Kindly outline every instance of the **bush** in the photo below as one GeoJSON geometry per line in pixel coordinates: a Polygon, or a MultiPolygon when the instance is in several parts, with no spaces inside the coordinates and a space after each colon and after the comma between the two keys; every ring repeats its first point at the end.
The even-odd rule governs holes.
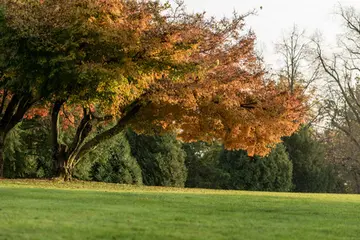
{"type": "Polygon", "coordinates": [[[49,136],[49,132],[47,126],[48,122],[45,120],[34,119],[30,120],[24,120],[9,132],[6,138],[4,149],[4,176],[7,178],[48,178],[52,176],[52,168],[51,149],[49,136]]]}
{"type": "Polygon", "coordinates": [[[170,134],[162,136],[151,136],[139,135],[130,130],[127,133],[131,148],[131,152],[136,159],[142,171],[143,182],[145,185],[158,186],[165,186],[184,187],[187,175],[187,171],[185,165],[185,153],[180,142],[177,141],[175,136],[170,134]]]}
{"type": "Polygon", "coordinates": [[[293,191],[298,192],[333,192],[337,187],[336,175],[332,166],[325,161],[325,147],[311,135],[311,129],[307,127],[303,127],[300,131],[289,137],[284,137],[284,144],[289,155],[289,159],[293,162],[293,181],[294,187],[293,191]]]}
{"type": "Polygon", "coordinates": [[[188,175],[185,186],[191,188],[199,188],[222,189],[223,183],[229,179],[229,173],[223,170],[219,164],[219,157],[221,153],[222,149],[222,145],[216,143],[212,144],[207,143],[203,142],[196,142],[192,143],[187,143],[183,144],[183,148],[186,153],[186,166],[188,170],[188,175]]]}
{"type": "Polygon", "coordinates": [[[257,156],[253,157],[248,157],[246,151],[228,151],[224,150],[220,158],[220,164],[221,168],[228,172],[230,177],[227,182],[224,183],[223,188],[228,189],[262,191],[290,191],[292,187],[292,163],[289,161],[288,156],[283,145],[279,144],[267,157],[262,158],[257,156]]]}
{"type": "MultiPolygon", "coordinates": [[[[90,179],[96,181],[116,183],[129,184],[142,184],[142,178],[141,169],[136,160],[132,155],[130,146],[128,141],[124,134],[120,134],[120,135],[109,141],[103,144],[101,148],[95,153],[91,153],[93,159],[95,156],[95,163],[94,160],[90,170],[90,179]]],[[[78,169],[82,169],[85,167],[82,166],[78,169]]]]}
{"type": "Polygon", "coordinates": [[[205,143],[200,142],[194,143],[184,144],[184,148],[187,154],[186,163],[188,169],[188,178],[186,184],[187,187],[224,189],[264,191],[289,191],[292,186],[291,180],[292,176],[292,165],[288,158],[287,154],[283,145],[278,145],[267,157],[263,158],[257,156],[253,157],[249,157],[246,151],[230,151],[224,150],[222,146],[216,143],[211,145],[205,143]]]}

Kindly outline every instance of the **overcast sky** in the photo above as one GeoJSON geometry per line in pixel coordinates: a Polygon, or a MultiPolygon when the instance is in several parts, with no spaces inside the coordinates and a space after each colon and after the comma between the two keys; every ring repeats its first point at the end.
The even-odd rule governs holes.
{"type": "Polygon", "coordinates": [[[258,9],[258,15],[250,17],[246,22],[248,27],[252,27],[258,38],[258,49],[262,50],[267,64],[276,65],[276,58],[274,47],[274,43],[278,41],[284,33],[290,29],[295,24],[302,29],[306,29],[306,32],[310,35],[319,30],[329,43],[335,43],[337,34],[341,33],[341,23],[335,13],[340,3],[343,7],[352,6],[360,10],[360,0],[185,0],[188,11],[206,11],[209,16],[214,15],[218,17],[230,16],[234,10],[240,13],[244,13],[252,9],[258,9]]]}

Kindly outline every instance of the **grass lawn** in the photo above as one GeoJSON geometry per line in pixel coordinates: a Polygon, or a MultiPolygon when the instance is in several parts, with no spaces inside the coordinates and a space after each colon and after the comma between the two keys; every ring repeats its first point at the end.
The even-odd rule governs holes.
{"type": "Polygon", "coordinates": [[[0,239],[152,239],[307,239],[360,239],[360,196],[352,195],[304,194],[246,192],[236,191],[212,191],[197,189],[184,189],[128,186],[112,184],[76,182],[70,183],[59,183],[48,181],[22,180],[0,180],[0,239]]]}

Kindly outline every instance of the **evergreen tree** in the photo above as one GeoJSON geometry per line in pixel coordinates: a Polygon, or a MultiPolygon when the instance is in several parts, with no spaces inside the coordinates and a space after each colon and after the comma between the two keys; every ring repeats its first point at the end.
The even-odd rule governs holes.
{"type": "Polygon", "coordinates": [[[336,177],[331,165],[327,164],[325,160],[325,151],[324,146],[311,135],[311,129],[308,127],[303,127],[296,133],[289,137],[284,137],[284,144],[287,150],[289,157],[293,164],[293,177],[294,191],[299,192],[332,192],[336,187],[336,177]]]}
{"type": "Polygon", "coordinates": [[[94,153],[88,155],[88,160],[83,162],[79,167],[77,172],[84,169],[83,165],[90,161],[92,164],[90,171],[90,179],[95,181],[110,182],[114,183],[131,184],[142,184],[142,178],[141,169],[136,160],[132,155],[130,146],[125,134],[122,133],[110,140],[101,145],[101,148],[96,151],[95,156],[94,153]]]}
{"type": "Polygon", "coordinates": [[[4,147],[4,176],[8,178],[47,178],[52,176],[51,148],[48,127],[49,121],[41,118],[35,118],[31,119],[26,119],[12,129],[7,136],[6,143],[4,147]]]}
{"type": "Polygon", "coordinates": [[[25,160],[26,156],[24,144],[25,144],[22,138],[23,131],[19,126],[15,126],[7,135],[4,147],[4,177],[9,178],[18,178],[27,177],[30,175],[34,168],[30,162],[25,160]]]}
{"type": "Polygon", "coordinates": [[[288,191],[291,189],[292,165],[288,158],[287,154],[283,145],[279,145],[266,157],[258,157],[260,156],[249,157],[246,151],[241,150],[237,151],[233,151],[225,150],[222,145],[216,144],[208,144],[201,142],[184,144],[184,148],[187,154],[186,163],[188,170],[188,178],[186,184],[187,187],[209,188],[222,189],[250,190],[259,191],[288,191]]]}
{"type": "Polygon", "coordinates": [[[228,173],[222,169],[219,165],[219,156],[223,148],[221,144],[215,143],[211,144],[204,142],[194,142],[192,143],[184,143],[183,148],[186,153],[186,166],[188,170],[188,175],[185,186],[192,188],[200,188],[221,189],[224,181],[227,181],[230,177],[228,173]]]}
{"type": "Polygon", "coordinates": [[[184,187],[185,181],[186,181],[187,171],[185,165],[185,158],[186,154],[182,148],[181,143],[177,141],[174,135],[169,134],[161,136],[151,136],[139,135],[130,130],[127,133],[131,148],[131,152],[136,159],[141,168],[142,172],[143,181],[145,185],[158,186],[165,186],[184,187]]]}
{"type": "Polygon", "coordinates": [[[255,157],[249,157],[246,151],[228,151],[224,150],[220,158],[220,164],[221,168],[228,172],[230,177],[227,182],[223,186],[223,188],[228,189],[244,190],[263,191],[290,191],[292,186],[291,180],[292,178],[292,165],[288,158],[288,156],[283,145],[279,144],[275,149],[273,149],[269,155],[265,157],[253,156],[255,157]]]}

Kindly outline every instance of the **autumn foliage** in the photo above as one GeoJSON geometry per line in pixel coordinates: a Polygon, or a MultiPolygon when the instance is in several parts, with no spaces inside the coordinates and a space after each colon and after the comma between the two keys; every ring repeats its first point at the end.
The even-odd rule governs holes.
{"type": "MultiPolygon", "coordinates": [[[[254,50],[255,37],[253,33],[244,31],[244,19],[250,14],[236,15],[229,19],[206,18],[204,13],[188,13],[181,4],[173,8],[167,3],[163,4],[157,1],[101,0],[1,0],[5,13],[6,25],[18,39],[7,44],[22,44],[20,54],[31,63],[34,93],[41,96],[41,105],[33,108],[32,113],[44,116],[46,111],[51,114],[54,158],[64,168],[73,168],[80,159],[99,144],[129,126],[138,132],[149,134],[159,134],[171,131],[176,132],[183,141],[222,141],[227,149],[245,149],[251,154],[265,155],[270,151],[270,147],[279,142],[282,136],[289,135],[299,127],[306,112],[305,99],[300,90],[291,93],[264,76],[264,69],[254,50]],[[59,121],[63,123],[70,122],[72,141],[59,143],[57,132],[68,131],[68,126],[59,130],[59,121]]],[[[25,70],[19,69],[15,74],[25,70]]]]}
{"type": "MultiPolygon", "coordinates": [[[[188,142],[200,140],[210,142],[215,140],[223,142],[226,149],[243,149],[248,151],[249,155],[266,155],[276,143],[280,142],[282,136],[290,135],[297,130],[303,119],[305,108],[302,104],[303,99],[284,90],[279,89],[273,84],[253,86],[252,90],[239,88],[240,82],[235,81],[222,84],[218,82],[205,82],[201,83],[185,84],[169,83],[168,87],[163,84],[160,92],[155,93],[148,107],[142,109],[132,123],[132,127],[138,131],[158,133],[169,131],[178,131],[178,137],[184,141],[188,142]]],[[[257,81],[252,78],[248,81],[257,81]]]]}

